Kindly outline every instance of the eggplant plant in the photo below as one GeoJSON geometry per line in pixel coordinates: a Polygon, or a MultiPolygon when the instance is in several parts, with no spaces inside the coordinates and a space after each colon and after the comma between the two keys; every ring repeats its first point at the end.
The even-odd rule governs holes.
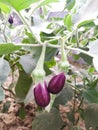
{"type": "Polygon", "coordinates": [[[91,128],[93,129],[97,129],[98,125],[95,125],[94,119],[90,118],[88,120],[89,114],[84,113],[89,111],[89,105],[94,114],[98,113],[97,103],[98,103],[98,40],[98,0],[85,0],[87,1],[81,0],[29,0],[0,0],[0,66],[0,101],[2,102],[5,98],[5,90],[4,84],[9,76],[13,78],[7,89],[11,94],[15,101],[21,104],[27,104],[33,102],[38,106],[37,109],[40,114],[36,116],[34,121],[32,125],[32,130],[44,130],[49,129],[53,130],[74,129],[84,130],[79,123],[83,120],[87,130],[91,128]],[[96,107],[96,112],[92,106],[94,103],[96,107]],[[16,72],[17,72],[17,76],[16,80],[14,80],[16,72]],[[65,114],[65,117],[61,114],[65,114]]]}

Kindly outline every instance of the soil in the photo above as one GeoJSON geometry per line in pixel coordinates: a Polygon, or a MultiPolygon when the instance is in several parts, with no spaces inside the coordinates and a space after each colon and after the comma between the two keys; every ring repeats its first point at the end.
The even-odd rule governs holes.
{"type": "Polygon", "coordinates": [[[22,104],[16,103],[15,103],[13,99],[7,98],[6,99],[2,104],[1,102],[0,109],[1,110],[0,117],[0,130],[31,130],[32,126],[32,122],[35,116],[35,111],[36,111],[34,103],[29,103],[28,105],[24,106],[20,105],[22,104]],[[26,116],[20,116],[19,113],[20,110],[22,110],[26,112],[25,115],[26,116]],[[9,102],[10,106],[8,109],[7,106],[9,102]]]}
{"type": "Polygon", "coordinates": [[[32,122],[35,116],[36,112],[36,105],[32,102],[27,105],[21,104],[23,103],[16,102],[14,98],[12,93],[8,90],[8,86],[9,86],[12,80],[11,76],[10,75],[7,79],[7,80],[3,85],[4,90],[5,94],[5,100],[2,102],[0,102],[0,130],[31,130],[32,126],[32,122]]]}

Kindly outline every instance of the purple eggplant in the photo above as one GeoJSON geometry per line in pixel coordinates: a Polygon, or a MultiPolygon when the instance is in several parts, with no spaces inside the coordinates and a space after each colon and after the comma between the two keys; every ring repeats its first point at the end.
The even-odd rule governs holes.
{"type": "Polygon", "coordinates": [[[37,104],[38,105],[42,107],[45,107],[49,104],[50,100],[50,95],[48,91],[46,82],[42,83],[44,84],[39,83],[35,86],[34,91],[35,100],[37,104]]]}
{"type": "Polygon", "coordinates": [[[13,22],[13,18],[10,14],[10,16],[8,20],[8,21],[12,26],[13,22]]]}
{"type": "Polygon", "coordinates": [[[48,91],[53,94],[57,94],[58,93],[63,89],[65,82],[66,78],[64,74],[65,73],[61,73],[59,74],[54,76],[50,81],[48,85],[48,91]]]}

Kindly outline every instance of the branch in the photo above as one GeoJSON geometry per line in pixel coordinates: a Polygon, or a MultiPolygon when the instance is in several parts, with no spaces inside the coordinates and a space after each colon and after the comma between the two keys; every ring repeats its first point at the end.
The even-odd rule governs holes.
{"type": "Polygon", "coordinates": [[[87,51],[81,50],[83,49],[69,47],[65,46],[66,49],[76,51],[80,52],[89,56],[93,57],[95,56],[87,51]]]}
{"type": "Polygon", "coordinates": [[[42,42],[38,40],[38,39],[34,34],[29,24],[28,25],[28,21],[22,16],[20,12],[17,12],[18,15],[24,24],[31,33],[36,40],[36,42],[37,40],[39,44],[40,43],[42,42]]]}

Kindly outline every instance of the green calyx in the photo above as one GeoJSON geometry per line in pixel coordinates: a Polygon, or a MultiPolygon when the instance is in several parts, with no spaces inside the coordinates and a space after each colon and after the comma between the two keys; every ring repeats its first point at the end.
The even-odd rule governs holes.
{"type": "Polygon", "coordinates": [[[45,71],[44,70],[36,69],[35,69],[32,74],[32,77],[35,83],[38,83],[40,80],[40,82],[44,80],[45,75],[45,71]]]}
{"type": "Polygon", "coordinates": [[[65,71],[63,72],[67,73],[69,67],[69,63],[67,59],[67,53],[65,53],[64,44],[65,44],[65,40],[63,39],[62,38],[60,44],[61,42],[61,60],[58,64],[59,71],[65,71]]]}
{"type": "Polygon", "coordinates": [[[64,71],[66,74],[68,72],[69,64],[67,61],[61,61],[58,65],[60,72],[64,71]]]}
{"type": "Polygon", "coordinates": [[[44,80],[45,75],[45,71],[43,66],[44,66],[45,53],[46,49],[46,45],[43,45],[41,54],[35,69],[33,70],[32,74],[31,74],[33,79],[35,83],[38,83],[40,80],[40,82],[44,80]]]}

